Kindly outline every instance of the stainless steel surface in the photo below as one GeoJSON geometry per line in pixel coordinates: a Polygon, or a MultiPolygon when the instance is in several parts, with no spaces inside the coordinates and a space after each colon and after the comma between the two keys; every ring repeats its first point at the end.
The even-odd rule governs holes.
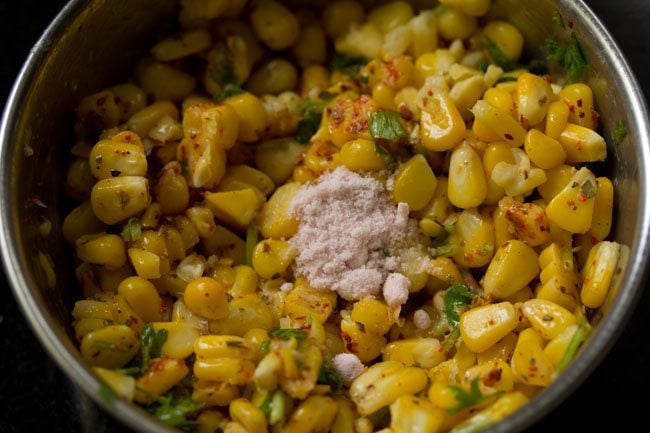
{"type": "MultiPolygon", "coordinates": [[[[140,409],[119,402],[112,406],[98,398],[98,382],[81,360],[70,332],[70,311],[73,300],[79,296],[71,271],[70,256],[60,240],[60,207],[63,161],[70,143],[71,112],[81,96],[130,75],[134,59],[173,16],[175,6],[172,0],[109,1],[74,0],[60,14],[34,48],[7,103],[0,131],[0,176],[2,180],[0,218],[2,229],[0,241],[6,270],[20,305],[42,343],[66,373],[107,410],[138,431],[165,431],[140,409]],[[54,261],[58,280],[55,288],[49,288],[38,259],[38,252],[50,253],[54,261]],[[42,215],[54,222],[54,232],[45,240],[38,235],[35,224],[42,215]],[[33,195],[38,195],[48,205],[47,210],[33,204],[33,195]],[[30,148],[35,154],[27,157],[30,148]]],[[[548,412],[583,381],[607,352],[622,330],[641,291],[647,262],[650,212],[647,196],[650,181],[644,169],[650,161],[647,111],[636,81],[611,38],[599,22],[580,1],[535,1],[535,8],[521,6],[524,1],[500,0],[502,14],[509,17],[527,34],[529,47],[539,46],[540,40],[551,34],[558,37],[562,32],[550,19],[558,9],[567,21],[572,20],[594,70],[590,82],[596,91],[596,101],[603,120],[603,135],[609,139],[615,121],[622,120],[628,124],[629,136],[615,147],[610,139],[609,168],[615,180],[617,202],[615,239],[630,246],[632,253],[618,296],[592,336],[589,344],[560,380],[520,411],[489,431],[520,431],[548,412]]]]}

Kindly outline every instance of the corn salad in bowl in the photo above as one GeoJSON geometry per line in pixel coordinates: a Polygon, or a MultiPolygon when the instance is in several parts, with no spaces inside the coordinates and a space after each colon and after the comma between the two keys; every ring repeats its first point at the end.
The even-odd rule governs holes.
{"type": "Polygon", "coordinates": [[[575,357],[602,305],[610,303],[628,253],[627,247],[609,240],[615,189],[599,164],[608,157],[591,88],[582,81],[588,67],[577,36],[568,28],[568,44],[549,40],[545,47],[550,65],[565,71],[561,79],[549,75],[545,62],[523,60],[523,34],[512,24],[490,16],[490,0],[446,0],[432,9],[417,10],[401,0],[367,9],[354,0],[329,1],[322,10],[303,8],[294,11],[273,0],[208,1],[182,0],[179,31],[158,41],[135,69],[133,79],[87,96],[79,104],[65,192],[76,203],[63,221],[63,235],[76,251],[76,273],[86,299],[75,302],[73,328],[84,359],[104,382],[103,397],[141,404],[164,424],[190,431],[211,432],[474,432],[500,422],[553,383],[575,357]]]}

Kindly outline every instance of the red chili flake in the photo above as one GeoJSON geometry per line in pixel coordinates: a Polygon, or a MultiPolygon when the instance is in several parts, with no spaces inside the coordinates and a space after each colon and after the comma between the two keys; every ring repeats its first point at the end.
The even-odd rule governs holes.
{"type": "Polygon", "coordinates": [[[578,196],[578,199],[580,202],[584,202],[588,200],[588,198],[584,193],[580,193],[578,196]]]}
{"type": "Polygon", "coordinates": [[[474,257],[472,253],[466,253],[464,256],[465,261],[469,263],[473,262],[474,257]]]}
{"type": "Polygon", "coordinates": [[[597,111],[592,111],[591,113],[591,117],[592,121],[597,122],[599,120],[600,116],[597,111]]]}
{"type": "Polygon", "coordinates": [[[591,240],[592,245],[594,245],[594,246],[599,243],[599,241],[595,236],[591,236],[590,242],[591,240]]]}
{"type": "Polygon", "coordinates": [[[578,106],[578,107],[582,107],[583,105],[583,101],[582,99],[578,99],[576,102],[578,106]]]}
{"type": "Polygon", "coordinates": [[[575,205],[575,201],[573,200],[568,200],[567,202],[568,206],[573,206],[575,205]]]}
{"type": "Polygon", "coordinates": [[[583,111],[584,112],[580,112],[579,117],[580,118],[585,118],[585,112],[583,111]]]}
{"type": "Polygon", "coordinates": [[[503,136],[507,139],[512,141],[514,139],[512,135],[508,133],[507,133],[503,136]]]}
{"type": "Polygon", "coordinates": [[[568,23],[568,27],[571,29],[573,29],[574,26],[574,22],[571,20],[569,20],[568,23]]]}
{"type": "Polygon", "coordinates": [[[547,76],[546,74],[546,80],[549,84],[553,82],[554,81],[554,77],[552,75],[548,74],[547,76]]]}

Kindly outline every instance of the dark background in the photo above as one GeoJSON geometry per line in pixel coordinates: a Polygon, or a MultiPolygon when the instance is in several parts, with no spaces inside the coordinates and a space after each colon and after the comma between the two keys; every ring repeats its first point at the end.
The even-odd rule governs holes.
{"type": "MultiPolygon", "coordinates": [[[[68,380],[43,350],[20,313],[3,274],[0,269],[0,432],[78,432],[111,433],[128,430],[106,416],[68,380]]],[[[529,429],[530,432],[569,431],[602,431],[604,426],[613,423],[619,427],[640,426],[636,431],[647,431],[650,382],[650,341],[647,337],[650,324],[650,292],[646,292],[628,326],[616,345],[590,378],[569,398],[543,420],[529,429]]],[[[66,2],[62,0],[0,0],[0,107],[4,107],[4,103],[11,86],[30,49],[49,22],[66,2]]],[[[650,95],[650,0],[587,0],[620,44],[644,90],[646,96],[650,95]]]]}

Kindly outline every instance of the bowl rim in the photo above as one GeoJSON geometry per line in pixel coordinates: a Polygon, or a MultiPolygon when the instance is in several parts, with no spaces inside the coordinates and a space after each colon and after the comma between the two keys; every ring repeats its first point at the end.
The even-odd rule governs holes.
{"type": "MultiPolygon", "coordinates": [[[[0,204],[0,249],[5,272],[15,297],[24,316],[43,347],[65,373],[68,379],[79,387],[109,414],[131,428],[141,432],[177,431],[159,423],[142,408],[119,399],[111,401],[100,396],[101,383],[70,345],[62,340],[62,333],[57,331],[57,322],[49,313],[43,299],[30,289],[33,282],[26,279],[26,266],[17,253],[22,250],[14,233],[18,233],[16,210],[4,205],[13,202],[15,193],[11,189],[13,140],[17,127],[12,120],[21,114],[21,101],[28,95],[31,84],[36,77],[43,62],[47,59],[51,46],[63,36],[68,27],[94,0],[70,0],[55,17],[31,50],[20,71],[7,99],[0,126],[0,204]]],[[[601,362],[616,342],[623,331],[643,291],[643,283],[647,273],[646,264],[650,251],[650,207],[647,194],[650,190],[650,175],[639,169],[639,205],[637,211],[638,224],[636,232],[637,247],[636,254],[631,255],[624,284],[610,310],[579,355],[563,373],[561,380],[556,381],[527,404],[499,423],[483,431],[492,433],[521,431],[546,415],[578,388],[601,362]]],[[[556,0],[582,24],[607,62],[612,68],[632,113],[640,167],[650,166],[650,127],[645,99],[635,76],[614,39],[595,13],[581,0],[556,0]]]]}

